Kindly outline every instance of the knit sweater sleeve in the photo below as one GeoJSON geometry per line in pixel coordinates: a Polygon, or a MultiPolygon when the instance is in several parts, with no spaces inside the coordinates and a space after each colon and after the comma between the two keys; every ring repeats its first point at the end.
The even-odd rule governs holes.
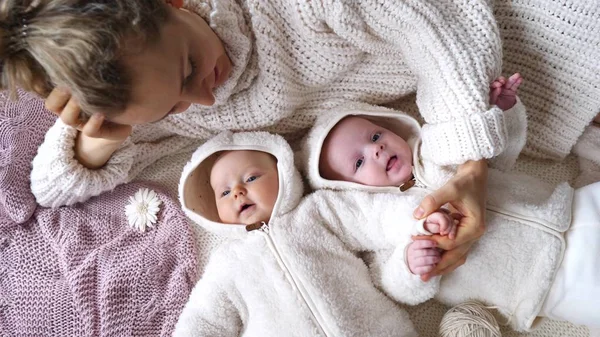
{"type": "Polygon", "coordinates": [[[500,37],[489,1],[483,0],[468,1],[406,0],[390,2],[378,0],[352,1],[344,0],[321,0],[316,11],[323,15],[321,19],[337,34],[362,50],[371,54],[396,56],[403,59],[417,78],[417,104],[426,124],[423,129],[423,157],[440,165],[461,164],[468,160],[475,160],[494,157],[503,151],[507,138],[502,111],[489,105],[489,84],[500,72],[502,54],[500,37]]]}
{"type": "Polygon", "coordinates": [[[409,304],[417,304],[432,298],[439,288],[439,279],[432,282],[422,282],[420,277],[411,273],[406,260],[406,248],[412,242],[411,235],[417,234],[422,226],[422,221],[415,220],[412,216],[412,210],[416,207],[423,196],[416,194],[397,194],[371,193],[355,191],[338,191],[320,190],[315,193],[317,208],[324,221],[325,226],[346,244],[348,248],[357,253],[364,252],[380,252],[384,250],[393,252],[385,259],[381,260],[380,273],[371,273],[378,278],[372,281],[397,301],[409,304]]]}
{"type": "Polygon", "coordinates": [[[173,153],[190,144],[191,140],[177,136],[167,137],[157,142],[139,142],[135,143],[130,139],[126,140],[103,167],[98,169],[89,169],[80,164],[75,157],[74,150],[75,141],[77,136],[77,130],[65,124],[59,119],[49,130],[32,163],[31,182],[31,189],[38,203],[45,207],[56,207],[83,202],[91,197],[113,189],[120,184],[129,182],[146,167],[162,157],[173,153]]]}

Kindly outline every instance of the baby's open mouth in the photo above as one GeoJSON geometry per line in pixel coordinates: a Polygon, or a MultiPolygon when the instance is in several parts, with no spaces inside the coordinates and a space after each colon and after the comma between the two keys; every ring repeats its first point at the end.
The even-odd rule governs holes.
{"type": "Polygon", "coordinates": [[[388,161],[386,168],[386,171],[388,171],[394,166],[397,161],[397,156],[392,156],[388,161]]]}
{"type": "Polygon", "coordinates": [[[247,210],[254,206],[254,204],[242,204],[239,210],[240,213],[242,213],[247,210]]]}

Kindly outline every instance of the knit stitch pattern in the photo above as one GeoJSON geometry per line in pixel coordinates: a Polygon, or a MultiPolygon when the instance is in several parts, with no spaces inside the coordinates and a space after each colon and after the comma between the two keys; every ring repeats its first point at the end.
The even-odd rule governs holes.
{"type": "Polygon", "coordinates": [[[14,222],[22,223],[28,219],[36,208],[35,196],[31,193],[29,177],[27,173],[31,170],[31,163],[37,152],[37,148],[44,138],[45,131],[53,125],[56,117],[44,108],[44,102],[32,94],[18,90],[19,101],[8,100],[8,92],[0,91],[0,206],[14,222]]]}
{"type": "Polygon", "coordinates": [[[527,109],[529,118],[527,143],[523,153],[532,157],[558,160],[566,157],[583,132],[585,127],[600,111],[600,63],[598,59],[600,55],[600,6],[597,0],[570,1],[556,0],[494,0],[494,13],[497,20],[502,38],[504,57],[503,71],[509,74],[520,72],[525,80],[519,90],[519,95],[527,109]]]}
{"type": "Polygon", "coordinates": [[[357,1],[328,0],[318,1],[216,1],[188,0],[185,6],[203,17],[223,42],[234,66],[230,79],[215,91],[216,104],[209,107],[194,104],[186,112],[168,117],[160,122],[135,128],[129,141],[114,153],[107,165],[97,170],[87,170],[74,159],[73,145],[76,132],[58,121],[50,131],[33,164],[32,191],[41,205],[55,207],[83,201],[135,178],[142,170],[168,154],[173,154],[190,145],[190,139],[205,140],[222,130],[264,130],[284,134],[290,141],[312,126],[317,116],[343,101],[355,101],[377,104],[388,103],[416,91],[420,111],[426,122],[436,127],[426,128],[423,136],[431,145],[422,155],[442,164],[461,163],[467,160],[497,156],[504,148],[507,137],[501,111],[488,105],[488,84],[499,74],[501,61],[500,36],[487,0],[453,2],[404,0],[390,6],[379,0],[357,1]]]}
{"type": "Polygon", "coordinates": [[[151,185],[141,184],[120,185],[115,191],[76,206],[53,209],[37,208],[33,217],[23,224],[18,224],[6,217],[0,218],[0,336],[170,336],[178,317],[197,278],[197,257],[194,236],[176,200],[151,185]],[[156,227],[142,234],[128,226],[124,210],[129,197],[142,187],[154,188],[162,203],[156,227]]]}

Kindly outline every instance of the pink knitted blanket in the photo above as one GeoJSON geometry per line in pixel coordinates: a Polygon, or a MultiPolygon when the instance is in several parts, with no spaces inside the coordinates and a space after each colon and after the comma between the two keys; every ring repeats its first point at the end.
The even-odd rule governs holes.
{"type": "Polygon", "coordinates": [[[9,101],[5,93],[0,92],[0,336],[166,336],[171,334],[178,317],[197,278],[197,254],[193,233],[175,200],[155,186],[139,183],[123,185],[83,204],[55,209],[38,208],[29,187],[30,164],[47,130],[56,118],[43,108],[43,102],[34,96],[21,92],[19,102],[9,101]],[[143,186],[156,190],[161,203],[156,226],[143,233],[129,227],[125,213],[129,198],[143,186]]]}

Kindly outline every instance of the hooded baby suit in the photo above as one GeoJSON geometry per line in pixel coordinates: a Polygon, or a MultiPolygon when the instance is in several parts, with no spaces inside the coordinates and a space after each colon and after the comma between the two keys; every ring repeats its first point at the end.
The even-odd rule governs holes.
{"type": "Polygon", "coordinates": [[[422,232],[422,223],[413,219],[411,211],[425,195],[418,190],[403,194],[375,194],[364,192],[319,191],[302,198],[302,182],[294,164],[293,152],[282,137],[263,132],[237,133],[224,132],[201,146],[184,169],[179,188],[181,203],[186,214],[199,225],[212,232],[230,238],[213,253],[203,276],[194,289],[177,325],[175,335],[214,336],[417,336],[406,312],[374,286],[373,282],[395,290],[396,299],[409,304],[416,304],[431,298],[438,288],[439,282],[422,282],[418,276],[411,274],[405,262],[405,250],[412,234],[422,232]],[[277,159],[279,193],[269,223],[250,226],[220,223],[216,210],[214,195],[209,183],[209,173],[217,153],[226,150],[255,150],[270,153],[277,159]],[[367,266],[359,257],[362,252],[388,251],[387,260],[382,262],[378,280],[373,280],[367,266]]]}
{"type": "MultiPolygon", "coordinates": [[[[439,293],[434,297],[446,305],[454,305],[473,299],[498,307],[498,311],[509,320],[512,327],[517,330],[527,330],[531,328],[542,306],[563,256],[565,245],[563,234],[570,226],[572,210],[573,190],[566,182],[554,188],[530,176],[489,169],[486,221],[486,232],[473,247],[464,265],[442,278],[439,293]]],[[[303,163],[312,188],[317,189],[345,191],[362,195],[365,191],[401,194],[418,190],[425,194],[429,193],[443,185],[454,173],[455,167],[441,167],[420,158],[420,126],[416,120],[400,112],[364,104],[356,103],[338,108],[338,113],[325,115],[319,118],[304,142],[299,162],[303,163]],[[413,150],[413,171],[416,185],[402,193],[398,187],[375,187],[349,182],[324,179],[319,173],[319,158],[323,142],[330,131],[341,119],[351,115],[361,116],[396,133],[406,140],[413,150]]],[[[509,132],[522,135],[521,139],[513,139],[508,151],[497,159],[498,166],[508,166],[515,161],[525,140],[524,110],[520,102],[511,109],[504,112],[513,123],[506,124],[517,129],[509,132]]],[[[410,219],[414,207],[402,208],[406,214],[400,216],[398,208],[380,208],[383,213],[389,212],[402,219],[410,219]]],[[[398,300],[400,288],[381,284],[383,291],[398,300]]],[[[377,277],[378,256],[373,267],[375,281],[377,277]]]]}

